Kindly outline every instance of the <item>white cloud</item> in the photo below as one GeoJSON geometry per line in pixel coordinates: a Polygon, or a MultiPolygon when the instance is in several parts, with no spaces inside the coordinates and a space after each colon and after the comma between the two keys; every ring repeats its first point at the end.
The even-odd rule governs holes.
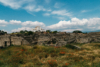
{"type": "Polygon", "coordinates": [[[42,11],[46,11],[46,10],[43,6],[39,5],[36,4],[38,3],[34,0],[0,0],[0,1],[3,5],[11,7],[13,9],[20,9],[18,8],[25,9],[27,11],[31,11],[35,12],[42,11]]]}
{"type": "Polygon", "coordinates": [[[43,22],[33,21],[35,22],[29,21],[25,21],[27,22],[23,22],[22,25],[23,26],[29,27],[33,27],[38,26],[45,27],[45,24],[43,22]]]}
{"type": "Polygon", "coordinates": [[[32,11],[35,9],[35,5],[26,5],[28,6],[24,7],[25,10],[32,11]]]}
{"type": "Polygon", "coordinates": [[[29,3],[30,3],[35,0],[0,0],[0,1],[3,5],[8,6],[14,9],[18,9],[22,7],[22,5],[29,3]]]}
{"type": "Polygon", "coordinates": [[[92,11],[93,10],[82,10],[81,13],[84,13],[92,11]]]}
{"type": "MultiPolygon", "coordinates": [[[[100,29],[100,18],[96,18],[86,19],[81,19],[81,20],[77,18],[72,18],[71,20],[67,21],[61,21],[55,24],[48,26],[46,27],[49,29],[59,29],[57,30],[61,29],[64,30],[62,29],[67,29],[69,30],[72,29],[70,30],[75,29],[81,29],[85,31],[86,30],[96,30],[100,29]]],[[[67,31],[68,30],[66,30],[66,31],[67,31]]]]}
{"type": "MultiPolygon", "coordinates": [[[[42,15],[47,16],[48,16],[52,14],[53,15],[67,16],[70,17],[72,16],[71,13],[70,13],[66,10],[60,10],[56,11],[58,10],[53,11],[50,6],[49,8],[47,5],[42,5],[46,3],[43,3],[40,4],[40,2],[36,0],[0,0],[0,4],[1,3],[5,6],[7,6],[13,9],[23,9],[27,11],[29,13],[33,15],[34,15],[33,12],[45,11],[44,12],[46,13],[42,15]],[[48,13],[49,11],[50,13],[51,14],[48,13]]],[[[61,7],[62,4],[60,3],[56,3],[55,6],[55,7],[59,8],[58,7],[61,7]],[[58,6],[58,5],[59,5],[60,6],[58,6]]],[[[47,0],[43,0],[43,2],[45,1],[47,4],[50,3],[51,0],[47,0]]],[[[61,19],[61,17],[58,18],[61,19]]]]}
{"type": "Polygon", "coordinates": [[[4,20],[0,20],[0,26],[4,26],[3,27],[7,25],[8,23],[8,22],[4,20]]]}
{"type": "Polygon", "coordinates": [[[25,10],[30,11],[36,11],[34,12],[42,11],[46,11],[46,9],[42,6],[30,5],[26,5],[28,6],[24,7],[25,10]]]}
{"type": "Polygon", "coordinates": [[[22,28],[14,29],[13,28],[12,32],[18,32],[22,30],[32,31],[32,28],[28,27],[20,27],[22,28]]]}
{"type": "Polygon", "coordinates": [[[18,24],[16,25],[21,24],[21,21],[14,20],[10,20],[10,24],[16,24],[14,25],[18,24]]]}
{"type": "Polygon", "coordinates": [[[10,20],[10,22],[8,23],[8,22],[4,20],[0,20],[0,26],[6,26],[8,24],[21,24],[23,26],[20,28],[12,30],[14,32],[22,30],[32,30],[32,28],[34,28],[36,26],[41,26],[42,28],[47,30],[48,29],[53,30],[57,30],[66,31],[70,32],[74,30],[81,30],[82,31],[91,30],[89,31],[94,30],[99,30],[100,28],[100,18],[96,18],[84,19],[72,18],[71,20],[65,21],[66,20],[62,21],[59,21],[58,23],[48,26],[47,26],[42,22],[36,21],[32,22],[34,21],[27,21],[23,22],[15,20],[10,20]]]}
{"type": "MultiPolygon", "coordinates": [[[[72,18],[71,20],[67,21],[63,20],[65,21],[59,21],[58,23],[48,26],[44,26],[46,25],[42,22],[36,21],[32,22],[34,21],[26,21],[24,22],[13,20],[10,21],[11,24],[21,24],[22,26],[22,28],[15,29],[12,31],[26,30],[24,29],[29,30],[30,30],[34,27],[36,26],[40,26],[45,29],[47,30],[48,29],[53,30],[57,30],[68,31],[69,32],[75,30],[84,30],[82,31],[89,30],[96,30],[100,29],[100,18],[96,18],[84,19],[72,18]]],[[[2,23],[6,21],[4,20],[3,20],[2,23]]]]}
{"type": "Polygon", "coordinates": [[[41,11],[46,11],[46,9],[42,6],[38,6],[35,10],[36,12],[41,11]]]}
{"type": "Polygon", "coordinates": [[[50,13],[45,13],[42,15],[46,16],[50,16],[50,13]]]}
{"type": "Polygon", "coordinates": [[[55,10],[57,11],[52,11],[51,15],[52,14],[54,14],[58,15],[71,17],[72,16],[71,13],[70,13],[66,10],[55,10]]]}
{"type": "MultiPolygon", "coordinates": [[[[46,25],[42,22],[34,21],[35,22],[31,21],[24,21],[26,22],[21,22],[22,27],[17,29],[13,29],[12,32],[18,32],[22,30],[25,30],[32,31],[32,27],[33,28],[37,26],[40,26],[44,28],[45,26],[46,25]]],[[[20,21],[19,20],[19,22],[20,22],[20,21]]]]}

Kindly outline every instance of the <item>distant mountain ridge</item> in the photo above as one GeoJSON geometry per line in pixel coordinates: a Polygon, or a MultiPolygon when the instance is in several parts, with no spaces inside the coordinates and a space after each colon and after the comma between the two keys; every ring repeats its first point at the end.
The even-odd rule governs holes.
{"type": "Polygon", "coordinates": [[[96,32],[100,32],[100,30],[95,30],[97,31],[83,31],[83,33],[87,33],[96,32]]]}

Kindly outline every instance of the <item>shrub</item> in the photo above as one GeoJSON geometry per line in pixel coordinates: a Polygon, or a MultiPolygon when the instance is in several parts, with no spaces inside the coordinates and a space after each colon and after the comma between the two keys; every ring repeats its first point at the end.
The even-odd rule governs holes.
{"type": "Polygon", "coordinates": [[[53,31],[54,34],[58,33],[56,32],[58,31],[53,31]]]}
{"type": "Polygon", "coordinates": [[[82,33],[82,31],[76,30],[74,31],[72,32],[74,33],[82,33]]]}
{"type": "Polygon", "coordinates": [[[34,45],[33,49],[37,49],[39,47],[36,45],[34,45]]]}
{"type": "Polygon", "coordinates": [[[46,30],[46,32],[51,33],[51,30],[46,30]]]}
{"type": "Polygon", "coordinates": [[[65,47],[73,49],[75,49],[77,48],[71,45],[65,45],[65,47]]]}

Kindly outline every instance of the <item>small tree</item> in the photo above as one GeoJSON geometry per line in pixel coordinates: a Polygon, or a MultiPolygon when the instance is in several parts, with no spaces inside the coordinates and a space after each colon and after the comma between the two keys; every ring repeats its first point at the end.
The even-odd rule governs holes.
{"type": "Polygon", "coordinates": [[[21,34],[25,33],[25,31],[21,30],[20,32],[21,34]]]}
{"type": "Polygon", "coordinates": [[[57,33],[57,31],[53,31],[53,33],[57,33]]]}
{"type": "Polygon", "coordinates": [[[72,32],[74,33],[81,33],[83,32],[79,30],[75,30],[75,31],[72,32]]]}
{"type": "Polygon", "coordinates": [[[32,31],[28,31],[28,35],[32,35],[34,33],[32,31]]]}
{"type": "Polygon", "coordinates": [[[2,31],[0,30],[0,35],[3,35],[8,33],[4,31],[2,31]]]}
{"type": "Polygon", "coordinates": [[[47,30],[45,31],[51,33],[51,30],[47,30]]]}

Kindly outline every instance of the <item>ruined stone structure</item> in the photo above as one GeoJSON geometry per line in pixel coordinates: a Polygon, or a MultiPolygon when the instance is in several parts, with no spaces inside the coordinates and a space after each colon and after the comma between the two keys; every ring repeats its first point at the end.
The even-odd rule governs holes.
{"type": "Polygon", "coordinates": [[[9,46],[13,44],[14,45],[20,45],[29,44],[29,42],[23,38],[21,37],[8,35],[0,35],[0,47],[5,47],[9,46]]]}
{"type": "Polygon", "coordinates": [[[80,33],[59,33],[55,34],[51,33],[52,34],[48,33],[40,33],[38,32],[34,34],[29,36],[25,36],[19,35],[21,36],[13,35],[0,35],[0,47],[4,47],[12,45],[10,44],[17,45],[28,45],[26,44],[35,45],[49,45],[47,46],[51,45],[56,46],[61,46],[71,43],[87,43],[96,42],[100,42],[100,32],[95,32],[86,34],[80,33]]]}

